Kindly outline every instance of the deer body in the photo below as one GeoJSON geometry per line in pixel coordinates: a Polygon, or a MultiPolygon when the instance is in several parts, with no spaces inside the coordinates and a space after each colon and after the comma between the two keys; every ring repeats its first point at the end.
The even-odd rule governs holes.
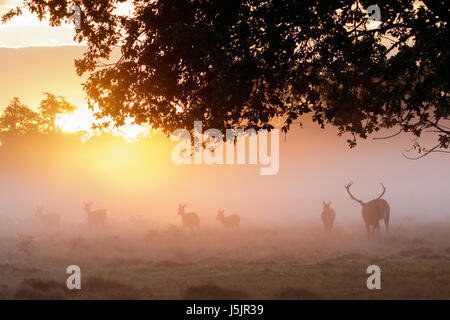
{"type": "Polygon", "coordinates": [[[46,213],[48,214],[43,213],[42,209],[41,207],[37,207],[36,210],[36,216],[46,225],[50,227],[59,227],[60,223],[60,215],[57,213],[46,213]]]}
{"type": "Polygon", "coordinates": [[[236,229],[239,227],[240,221],[240,216],[236,214],[224,217],[224,210],[219,210],[219,212],[216,218],[216,220],[220,220],[223,224],[225,228],[236,229]]]}
{"type": "Polygon", "coordinates": [[[371,226],[379,232],[379,221],[384,220],[387,231],[389,226],[390,211],[390,207],[386,200],[382,199],[377,199],[367,202],[362,208],[362,215],[367,228],[371,226]]]}
{"type": "Polygon", "coordinates": [[[199,216],[195,213],[193,212],[189,213],[185,213],[184,210],[186,208],[187,204],[183,205],[179,204],[178,214],[181,216],[182,220],[182,224],[183,228],[187,228],[191,230],[192,231],[197,230],[198,232],[199,228],[199,225],[200,221],[199,216]]]}
{"type": "Polygon", "coordinates": [[[387,232],[389,227],[390,213],[390,207],[387,201],[381,198],[384,194],[386,190],[385,186],[382,183],[383,191],[379,197],[368,202],[364,202],[356,198],[350,193],[350,188],[353,182],[351,182],[345,186],[346,189],[352,199],[360,203],[362,207],[362,216],[366,226],[367,231],[370,232],[380,231],[379,223],[380,219],[384,221],[387,232]]]}
{"type": "Polygon", "coordinates": [[[323,201],[323,207],[324,205],[323,211],[321,215],[321,218],[325,228],[327,231],[331,231],[332,228],[335,220],[336,215],[334,210],[330,208],[331,204],[331,200],[328,204],[323,201]]]}
{"type": "Polygon", "coordinates": [[[104,227],[105,223],[106,215],[107,213],[105,209],[95,210],[91,211],[92,202],[88,202],[90,203],[85,203],[85,208],[84,208],[87,214],[88,225],[90,230],[92,226],[99,226],[104,227]]]}

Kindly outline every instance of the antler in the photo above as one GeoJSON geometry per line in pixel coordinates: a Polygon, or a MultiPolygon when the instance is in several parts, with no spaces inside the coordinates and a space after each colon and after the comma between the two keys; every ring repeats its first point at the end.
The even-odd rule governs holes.
{"type": "Polygon", "coordinates": [[[384,194],[386,190],[386,187],[382,184],[384,183],[380,183],[383,188],[383,190],[381,194],[377,199],[377,200],[381,198],[384,194]]]}
{"type": "Polygon", "coordinates": [[[362,201],[356,198],[351,194],[350,190],[349,190],[353,183],[351,180],[347,185],[344,185],[347,191],[351,198],[352,199],[358,202],[362,205],[363,203],[362,201]]]}

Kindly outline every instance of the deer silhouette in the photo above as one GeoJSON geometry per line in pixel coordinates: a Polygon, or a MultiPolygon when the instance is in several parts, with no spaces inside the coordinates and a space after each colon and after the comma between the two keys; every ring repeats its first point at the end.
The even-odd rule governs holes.
{"type": "Polygon", "coordinates": [[[224,217],[224,210],[220,210],[219,208],[218,214],[216,218],[216,220],[220,220],[223,224],[225,228],[236,229],[239,227],[240,221],[240,216],[236,214],[224,217]]]}
{"type": "Polygon", "coordinates": [[[90,231],[92,226],[99,226],[104,227],[105,223],[106,215],[107,213],[105,209],[96,210],[92,211],[91,208],[92,204],[92,200],[91,202],[87,203],[84,204],[84,210],[85,210],[87,214],[87,218],[89,229],[90,231]]]}
{"type": "Polygon", "coordinates": [[[323,212],[322,210],[321,218],[325,228],[327,231],[331,231],[332,228],[335,220],[336,215],[334,210],[330,208],[331,204],[331,201],[327,203],[325,201],[321,201],[323,202],[323,212]]]}
{"type": "Polygon", "coordinates": [[[45,213],[43,212],[43,208],[38,206],[37,208],[36,206],[36,215],[46,226],[53,227],[59,227],[60,223],[60,215],[57,213],[45,213]]]}
{"type": "Polygon", "coordinates": [[[200,221],[199,217],[196,213],[190,212],[192,213],[185,213],[184,211],[187,205],[187,203],[183,204],[185,205],[179,204],[178,211],[178,215],[180,215],[182,219],[182,226],[183,228],[187,228],[194,232],[195,228],[198,232],[199,228],[199,225],[200,221]]]}
{"type": "Polygon", "coordinates": [[[381,198],[384,194],[386,190],[385,186],[381,183],[383,190],[379,197],[368,202],[364,202],[356,198],[350,193],[350,188],[354,182],[349,182],[345,187],[347,191],[351,198],[361,204],[362,208],[362,216],[364,220],[366,227],[367,231],[370,232],[372,226],[372,233],[380,231],[379,222],[380,220],[384,220],[387,232],[389,227],[390,211],[390,207],[387,201],[381,198]]]}

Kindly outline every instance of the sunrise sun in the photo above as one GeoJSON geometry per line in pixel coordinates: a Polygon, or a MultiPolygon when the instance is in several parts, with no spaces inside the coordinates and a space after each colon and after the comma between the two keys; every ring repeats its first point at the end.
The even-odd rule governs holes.
{"type": "Polygon", "coordinates": [[[152,130],[149,125],[139,125],[134,122],[134,118],[130,117],[126,118],[124,125],[116,127],[111,119],[107,117],[99,119],[95,116],[96,110],[90,109],[87,104],[79,106],[71,113],[64,113],[57,115],[55,123],[63,132],[70,133],[79,133],[83,142],[87,141],[91,137],[100,135],[102,132],[106,132],[116,136],[120,136],[127,142],[133,142],[149,136],[152,130]],[[103,131],[94,128],[94,125],[103,124],[104,123],[108,124],[103,131]]]}

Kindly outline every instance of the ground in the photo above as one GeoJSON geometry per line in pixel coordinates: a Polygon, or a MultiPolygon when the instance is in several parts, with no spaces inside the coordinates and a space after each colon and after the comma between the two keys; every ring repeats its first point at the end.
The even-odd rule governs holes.
{"type": "Polygon", "coordinates": [[[318,226],[305,228],[301,226],[262,228],[242,228],[236,232],[215,228],[205,229],[194,235],[174,227],[141,233],[96,230],[79,235],[76,231],[58,232],[47,231],[33,235],[33,240],[27,242],[26,237],[17,235],[3,235],[0,239],[0,299],[450,299],[450,242],[449,225],[444,223],[430,224],[392,227],[388,234],[384,230],[379,235],[369,236],[361,225],[346,229],[336,229],[329,233],[318,226]],[[66,286],[66,268],[70,265],[78,265],[81,269],[81,290],[68,290],[66,286]],[[381,269],[381,290],[369,290],[366,285],[368,265],[377,264],[381,269]]]}

